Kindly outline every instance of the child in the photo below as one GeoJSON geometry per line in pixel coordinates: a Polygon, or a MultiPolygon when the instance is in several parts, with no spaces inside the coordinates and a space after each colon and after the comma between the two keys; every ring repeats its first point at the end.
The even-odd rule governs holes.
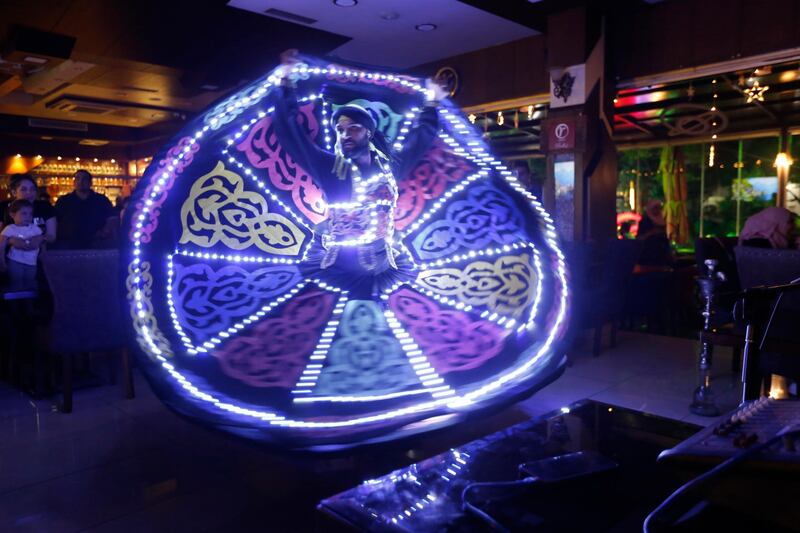
{"type": "Polygon", "coordinates": [[[15,289],[36,289],[36,264],[39,251],[38,247],[28,250],[23,249],[13,246],[8,250],[8,256],[6,261],[5,252],[9,239],[13,238],[22,241],[27,245],[31,245],[31,241],[42,234],[41,229],[33,223],[33,206],[31,202],[23,199],[14,200],[9,206],[8,210],[13,220],[13,224],[6,225],[0,233],[0,271],[8,270],[10,286],[15,289]]]}

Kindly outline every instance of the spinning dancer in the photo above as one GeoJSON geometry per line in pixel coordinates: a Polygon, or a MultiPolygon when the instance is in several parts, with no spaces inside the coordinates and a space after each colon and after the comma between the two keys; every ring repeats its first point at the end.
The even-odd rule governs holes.
{"type": "Polygon", "coordinates": [[[231,432],[288,447],[319,449],[401,436],[464,420],[470,413],[519,398],[553,379],[563,366],[561,342],[569,316],[565,264],[552,221],[536,198],[528,194],[508,167],[493,156],[482,135],[435,83],[389,72],[372,71],[287,52],[280,67],[219,102],[187,125],[177,139],[155,157],[126,209],[128,294],[133,329],[142,353],[140,363],[163,398],[186,416],[231,432]]]}
{"type": "Polygon", "coordinates": [[[294,87],[296,67],[300,65],[295,50],[282,54],[282,64],[276,72],[281,87],[276,91],[274,120],[276,132],[284,146],[299,165],[307,169],[321,185],[327,202],[328,219],[315,227],[315,238],[303,272],[308,276],[325,269],[325,277],[338,286],[347,287],[355,298],[370,298],[395,281],[415,278],[411,263],[394,244],[394,212],[398,197],[397,182],[410,172],[430,146],[439,128],[436,104],[447,95],[441,86],[429,79],[426,84],[428,98],[419,116],[416,126],[407,134],[404,148],[399,151],[392,150],[379,130],[373,116],[363,107],[353,104],[341,105],[332,115],[336,136],[334,153],[321,149],[307,135],[298,122],[298,107],[294,87]]]}

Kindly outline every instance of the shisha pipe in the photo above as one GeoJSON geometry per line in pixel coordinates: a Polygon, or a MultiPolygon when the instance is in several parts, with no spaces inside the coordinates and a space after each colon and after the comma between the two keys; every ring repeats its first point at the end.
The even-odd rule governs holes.
{"type": "Polygon", "coordinates": [[[718,260],[708,259],[703,262],[707,269],[706,276],[697,280],[705,302],[702,314],[704,321],[703,331],[701,335],[701,348],[698,361],[699,386],[693,391],[693,400],[689,407],[691,412],[701,416],[714,417],[720,415],[720,411],[715,402],[715,395],[711,387],[711,373],[713,345],[708,335],[715,330],[712,324],[712,318],[714,314],[713,305],[717,286],[725,280],[725,274],[716,270],[718,260]]]}

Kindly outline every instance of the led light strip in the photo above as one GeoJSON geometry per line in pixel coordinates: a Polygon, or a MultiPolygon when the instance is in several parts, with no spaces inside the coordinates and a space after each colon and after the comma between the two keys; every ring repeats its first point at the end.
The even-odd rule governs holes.
{"type": "Polygon", "coordinates": [[[265,192],[268,194],[271,199],[281,206],[282,209],[292,218],[306,230],[313,234],[313,230],[288,206],[267,186],[265,182],[257,178],[252,170],[233,156],[225,149],[222,154],[227,157],[228,162],[236,165],[247,176],[265,192]]]}
{"type": "Polygon", "coordinates": [[[427,263],[423,263],[419,266],[421,270],[433,269],[434,268],[467,260],[474,259],[481,257],[487,257],[502,256],[507,253],[517,250],[529,248],[534,249],[533,244],[528,242],[519,242],[504,245],[500,247],[476,250],[446,258],[437,260],[427,263]]]}
{"type": "MultiPolygon", "coordinates": [[[[424,509],[429,505],[438,499],[433,493],[428,493],[425,497],[420,499],[413,505],[407,507],[399,514],[391,518],[391,522],[396,524],[400,521],[413,517],[413,514],[424,509]]],[[[439,476],[449,484],[453,478],[458,476],[463,468],[468,463],[463,458],[469,458],[468,454],[459,452],[458,450],[451,450],[453,458],[450,464],[445,467],[445,472],[451,475],[449,476],[442,474],[439,476]]],[[[391,482],[395,484],[399,481],[409,479],[419,484],[416,475],[410,472],[405,472],[403,475],[390,478],[391,482]]],[[[368,481],[364,484],[370,484],[368,481]]]]}
{"type": "Polygon", "coordinates": [[[346,291],[340,291],[341,295],[334,308],[332,314],[335,319],[328,322],[321,335],[317,345],[309,358],[309,362],[299,378],[292,393],[297,394],[312,393],[311,389],[316,385],[320,374],[340,321],[341,316],[348,300],[346,291]]]}
{"type": "Polygon", "coordinates": [[[330,151],[332,148],[331,142],[333,138],[330,127],[331,120],[328,117],[330,104],[325,100],[324,96],[321,92],[319,96],[322,101],[322,109],[321,111],[325,145],[327,150],[330,151]]]}
{"type": "Polygon", "coordinates": [[[543,286],[543,277],[542,266],[540,257],[540,253],[531,243],[530,247],[534,254],[533,259],[537,277],[537,281],[536,292],[534,297],[534,301],[531,307],[531,311],[527,322],[518,328],[518,332],[522,332],[524,329],[533,330],[535,327],[535,320],[538,316],[539,308],[541,302],[543,286]]]}
{"type": "Polygon", "coordinates": [[[456,393],[445,383],[444,378],[440,377],[418,345],[416,343],[409,333],[404,330],[400,322],[391,310],[386,309],[382,312],[393,334],[399,343],[413,369],[424,387],[429,390],[434,387],[443,386],[447,388],[432,392],[432,397],[437,398],[451,396],[456,393]]]}
{"type": "Polygon", "coordinates": [[[401,248],[401,253],[404,253],[409,261],[414,267],[418,267],[413,255],[405,244],[402,239],[397,241],[398,246],[401,248]]]}
{"type": "MultiPolygon", "coordinates": [[[[556,278],[560,285],[559,307],[547,336],[533,355],[524,363],[476,390],[455,398],[440,398],[406,407],[351,419],[335,421],[310,421],[288,420],[272,413],[239,407],[200,390],[174,368],[163,355],[163,351],[157,346],[148,327],[141,327],[142,336],[156,359],[181,388],[194,397],[224,411],[260,420],[277,427],[314,429],[350,427],[381,422],[395,418],[423,413],[446,405],[452,409],[460,409],[501,388],[507,383],[523,376],[543,358],[549,351],[565,324],[569,294],[567,286],[565,258],[557,243],[555,230],[550,217],[544,210],[537,198],[520,186],[503,165],[489,156],[482,155],[487,152],[473,131],[464,135],[472,138],[470,151],[472,156],[491,163],[517,191],[524,195],[544,221],[545,240],[557,258],[555,272],[556,278]]],[[[194,140],[167,164],[166,170],[156,173],[154,187],[134,222],[134,246],[131,264],[135,286],[134,295],[135,308],[138,313],[144,312],[141,270],[141,231],[153,202],[180,161],[194,148],[199,148],[198,140],[221,118],[226,118],[224,113],[218,117],[210,118],[211,126],[207,125],[195,132],[194,140]]],[[[423,94],[425,89],[418,83],[412,83],[393,75],[315,67],[295,70],[315,75],[354,73],[360,77],[395,81],[423,94]]],[[[258,98],[246,96],[235,101],[227,110],[240,114],[239,107],[257,102],[278,79],[271,74],[265,83],[255,93],[258,98]]],[[[454,125],[458,122],[445,107],[439,109],[454,125]]]]}
{"type": "Polygon", "coordinates": [[[302,263],[302,259],[300,260],[278,257],[253,256],[211,253],[211,252],[192,251],[187,249],[176,249],[172,255],[178,255],[209,260],[216,260],[235,263],[261,263],[294,265],[302,263]]]}
{"type": "Polygon", "coordinates": [[[395,140],[393,147],[397,150],[401,150],[404,148],[404,144],[407,134],[410,130],[410,125],[416,118],[419,115],[420,109],[419,107],[413,107],[410,112],[407,112],[399,130],[399,134],[395,140]]]}
{"type": "MultiPolygon", "coordinates": [[[[274,112],[275,108],[274,106],[264,111],[260,111],[251,119],[246,123],[231,137],[225,138],[226,146],[231,146],[247,132],[253,126],[268,115],[274,112]]],[[[312,94],[298,99],[298,103],[303,103],[316,101],[318,99],[322,100],[324,109],[325,105],[322,93],[319,94],[312,94]]]]}
{"type": "Polygon", "coordinates": [[[187,354],[194,355],[201,353],[206,353],[217,346],[232,334],[236,333],[262,318],[276,307],[283,303],[305,287],[308,282],[313,280],[307,279],[295,285],[288,291],[249,316],[217,334],[198,346],[193,344],[192,340],[188,337],[180,324],[172,296],[172,290],[174,274],[173,255],[169,254],[167,264],[167,301],[174,328],[180,337],[187,350],[187,354]]]}
{"type": "MultiPolygon", "coordinates": [[[[441,303],[460,311],[467,312],[473,311],[473,306],[435,293],[419,285],[415,282],[408,283],[408,285],[441,303]]],[[[480,318],[488,320],[507,329],[512,329],[516,323],[516,319],[501,314],[490,310],[485,310],[479,313],[480,318]]]]}
{"type": "Polygon", "coordinates": [[[478,180],[487,178],[490,173],[486,170],[481,170],[461,181],[455,186],[434,202],[427,210],[420,214],[416,221],[402,233],[403,237],[409,235],[415,231],[443,206],[451,197],[465,189],[470,184],[478,180]]]}
{"type": "Polygon", "coordinates": [[[540,253],[533,243],[529,242],[515,243],[492,249],[473,251],[466,253],[420,265],[420,269],[425,270],[486,256],[491,257],[499,256],[503,258],[503,254],[517,250],[530,249],[533,254],[532,258],[537,277],[537,281],[533,303],[530,308],[530,312],[528,320],[517,328],[517,332],[521,332],[527,329],[532,330],[535,326],[535,320],[538,315],[538,311],[542,296],[543,284],[543,274],[540,253]]]}
{"type": "MultiPolygon", "coordinates": [[[[450,387],[445,385],[445,386],[396,392],[379,395],[347,396],[328,396],[306,397],[299,397],[292,400],[296,403],[316,403],[320,402],[337,403],[347,403],[370,402],[380,401],[402,397],[444,391],[450,387]]],[[[292,391],[295,392],[305,392],[303,391],[292,391]]]]}

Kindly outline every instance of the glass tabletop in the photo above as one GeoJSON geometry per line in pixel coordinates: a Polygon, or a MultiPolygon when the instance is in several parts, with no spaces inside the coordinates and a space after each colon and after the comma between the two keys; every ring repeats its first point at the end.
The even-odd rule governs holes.
{"type": "Polygon", "coordinates": [[[548,481],[525,485],[513,484],[474,486],[469,491],[469,502],[511,530],[585,531],[640,530],[645,515],[681,484],[671,471],[655,466],[658,453],[680,442],[701,428],[693,425],[589,400],[584,400],[548,415],[524,422],[377,478],[368,480],[357,486],[320,502],[319,509],[339,520],[363,531],[474,531],[489,527],[473,514],[463,511],[462,494],[471,483],[510,482],[552,467],[553,463],[542,459],[585,451],[616,466],[585,476],[543,475],[548,481]],[[525,463],[531,467],[527,471],[519,467],[525,463]]]}

